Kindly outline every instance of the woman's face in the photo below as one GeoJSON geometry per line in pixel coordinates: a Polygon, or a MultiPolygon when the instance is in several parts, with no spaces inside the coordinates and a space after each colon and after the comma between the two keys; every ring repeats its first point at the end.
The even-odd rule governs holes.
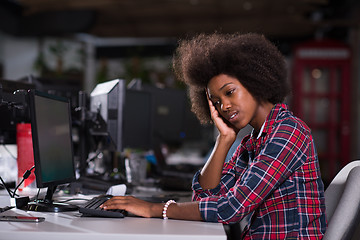
{"type": "Polygon", "coordinates": [[[252,123],[256,117],[256,115],[259,105],[255,98],[254,98],[240,82],[240,81],[233,77],[223,74],[213,77],[209,82],[207,88],[208,93],[210,99],[221,116],[237,129],[243,129],[248,123],[254,127],[256,127],[252,123]]]}

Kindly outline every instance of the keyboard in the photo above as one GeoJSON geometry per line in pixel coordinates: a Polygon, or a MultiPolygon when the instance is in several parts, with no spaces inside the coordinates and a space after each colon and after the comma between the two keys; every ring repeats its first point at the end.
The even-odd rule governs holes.
{"type": "Polygon", "coordinates": [[[100,195],[89,200],[83,205],[79,207],[79,212],[83,214],[83,216],[105,217],[116,218],[122,218],[126,216],[126,211],[118,209],[112,210],[104,210],[101,208],[99,206],[106,201],[112,197],[111,195],[100,195]]]}

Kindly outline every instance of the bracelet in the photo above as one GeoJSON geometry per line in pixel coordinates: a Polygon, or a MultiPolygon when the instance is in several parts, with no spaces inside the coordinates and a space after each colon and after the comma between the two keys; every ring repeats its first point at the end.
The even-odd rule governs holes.
{"type": "Polygon", "coordinates": [[[167,210],[170,204],[175,203],[177,202],[173,200],[168,200],[165,204],[163,208],[163,210],[162,215],[164,220],[167,220],[168,219],[167,214],[167,210]]]}

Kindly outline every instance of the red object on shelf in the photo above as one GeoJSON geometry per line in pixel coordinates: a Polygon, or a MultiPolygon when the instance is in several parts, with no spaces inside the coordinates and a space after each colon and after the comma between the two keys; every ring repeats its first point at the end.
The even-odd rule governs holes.
{"type": "MultiPolygon", "coordinates": [[[[31,129],[31,124],[27,123],[21,123],[17,124],[17,156],[18,176],[18,180],[17,184],[21,181],[25,172],[33,167],[34,165],[33,149],[31,129]]],[[[33,170],[30,176],[29,176],[19,188],[20,191],[24,188],[28,186],[35,181],[35,175],[33,170]]]]}

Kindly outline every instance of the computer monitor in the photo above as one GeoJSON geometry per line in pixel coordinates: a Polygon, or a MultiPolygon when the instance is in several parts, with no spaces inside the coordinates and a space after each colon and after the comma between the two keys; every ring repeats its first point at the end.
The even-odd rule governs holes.
{"type": "Polygon", "coordinates": [[[125,80],[120,79],[113,80],[98,84],[96,86],[90,95],[90,111],[99,115],[102,119],[98,119],[99,122],[103,121],[103,125],[96,126],[91,129],[91,134],[93,135],[104,136],[113,150],[120,152],[127,148],[150,149],[152,145],[152,96],[150,93],[139,90],[127,89],[125,80]]]}
{"type": "Polygon", "coordinates": [[[186,92],[180,90],[174,89],[163,89],[147,85],[143,86],[143,90],[150,93],[153,97],[153,101],[152,108],[154,125],[153,134],[155,144],[163,143],[178,144],[182,142],[185,136],[183,125],[184,119],[184,111],[186,103],[186,92]]]}
{"type": "Polygon", "coordinates": [[[153,145],[153,114],[152,109],[153,97],[150,93],[139,90],[131,89],[127,89],[125,95],[125,102],[123,116],[123,134],[122,136],[123,148],[141,149],[146,150],[151,149],[153,145]]]}
{"type": "Polygon", "coordinates": [[[152,95],[153,99],[152,109],[154,126],[153,129],[154,144],[169,144],[180,145],[188,141],[199,141],[203,140],[203,132],[205,127],[201,125],[199,121],[191,111],[190,103],[185,90],[168,88],[164,89],[147,85],[143,87],[143,91],[148,92],[152,95]]]}
{"type": "Polygon", "coordinates": [[[72,211],[78,208],[72,205],[53,202],[53,195],[58,185],[69,183],[75,181],[75,169],[73,157],[72,128],[70,102],[68,99],[44,93],[34,90],[28,91],[32,136],[35,168],[36,182],[38,188],[43,188],[47,187],[47,193],[44,200],[38,200],[27,205],[26,210],[50,212],[72,211]]]}
{"type": "Polygon", "coordinates": [[[125,101],[125,97],[124,93],[126,88],[125,82],[121,80],[117,79],[114,80],[98,84],[96,86],[93,90],[90,95],[90,112],[98,114],[98,122],[91,130],[91,135],[105,136],[110,144],[111,147],[115,150],[121,151],[122,147],[122,135],[123,127],[122,129],[123,121],[122,115],[125,101]]]}

